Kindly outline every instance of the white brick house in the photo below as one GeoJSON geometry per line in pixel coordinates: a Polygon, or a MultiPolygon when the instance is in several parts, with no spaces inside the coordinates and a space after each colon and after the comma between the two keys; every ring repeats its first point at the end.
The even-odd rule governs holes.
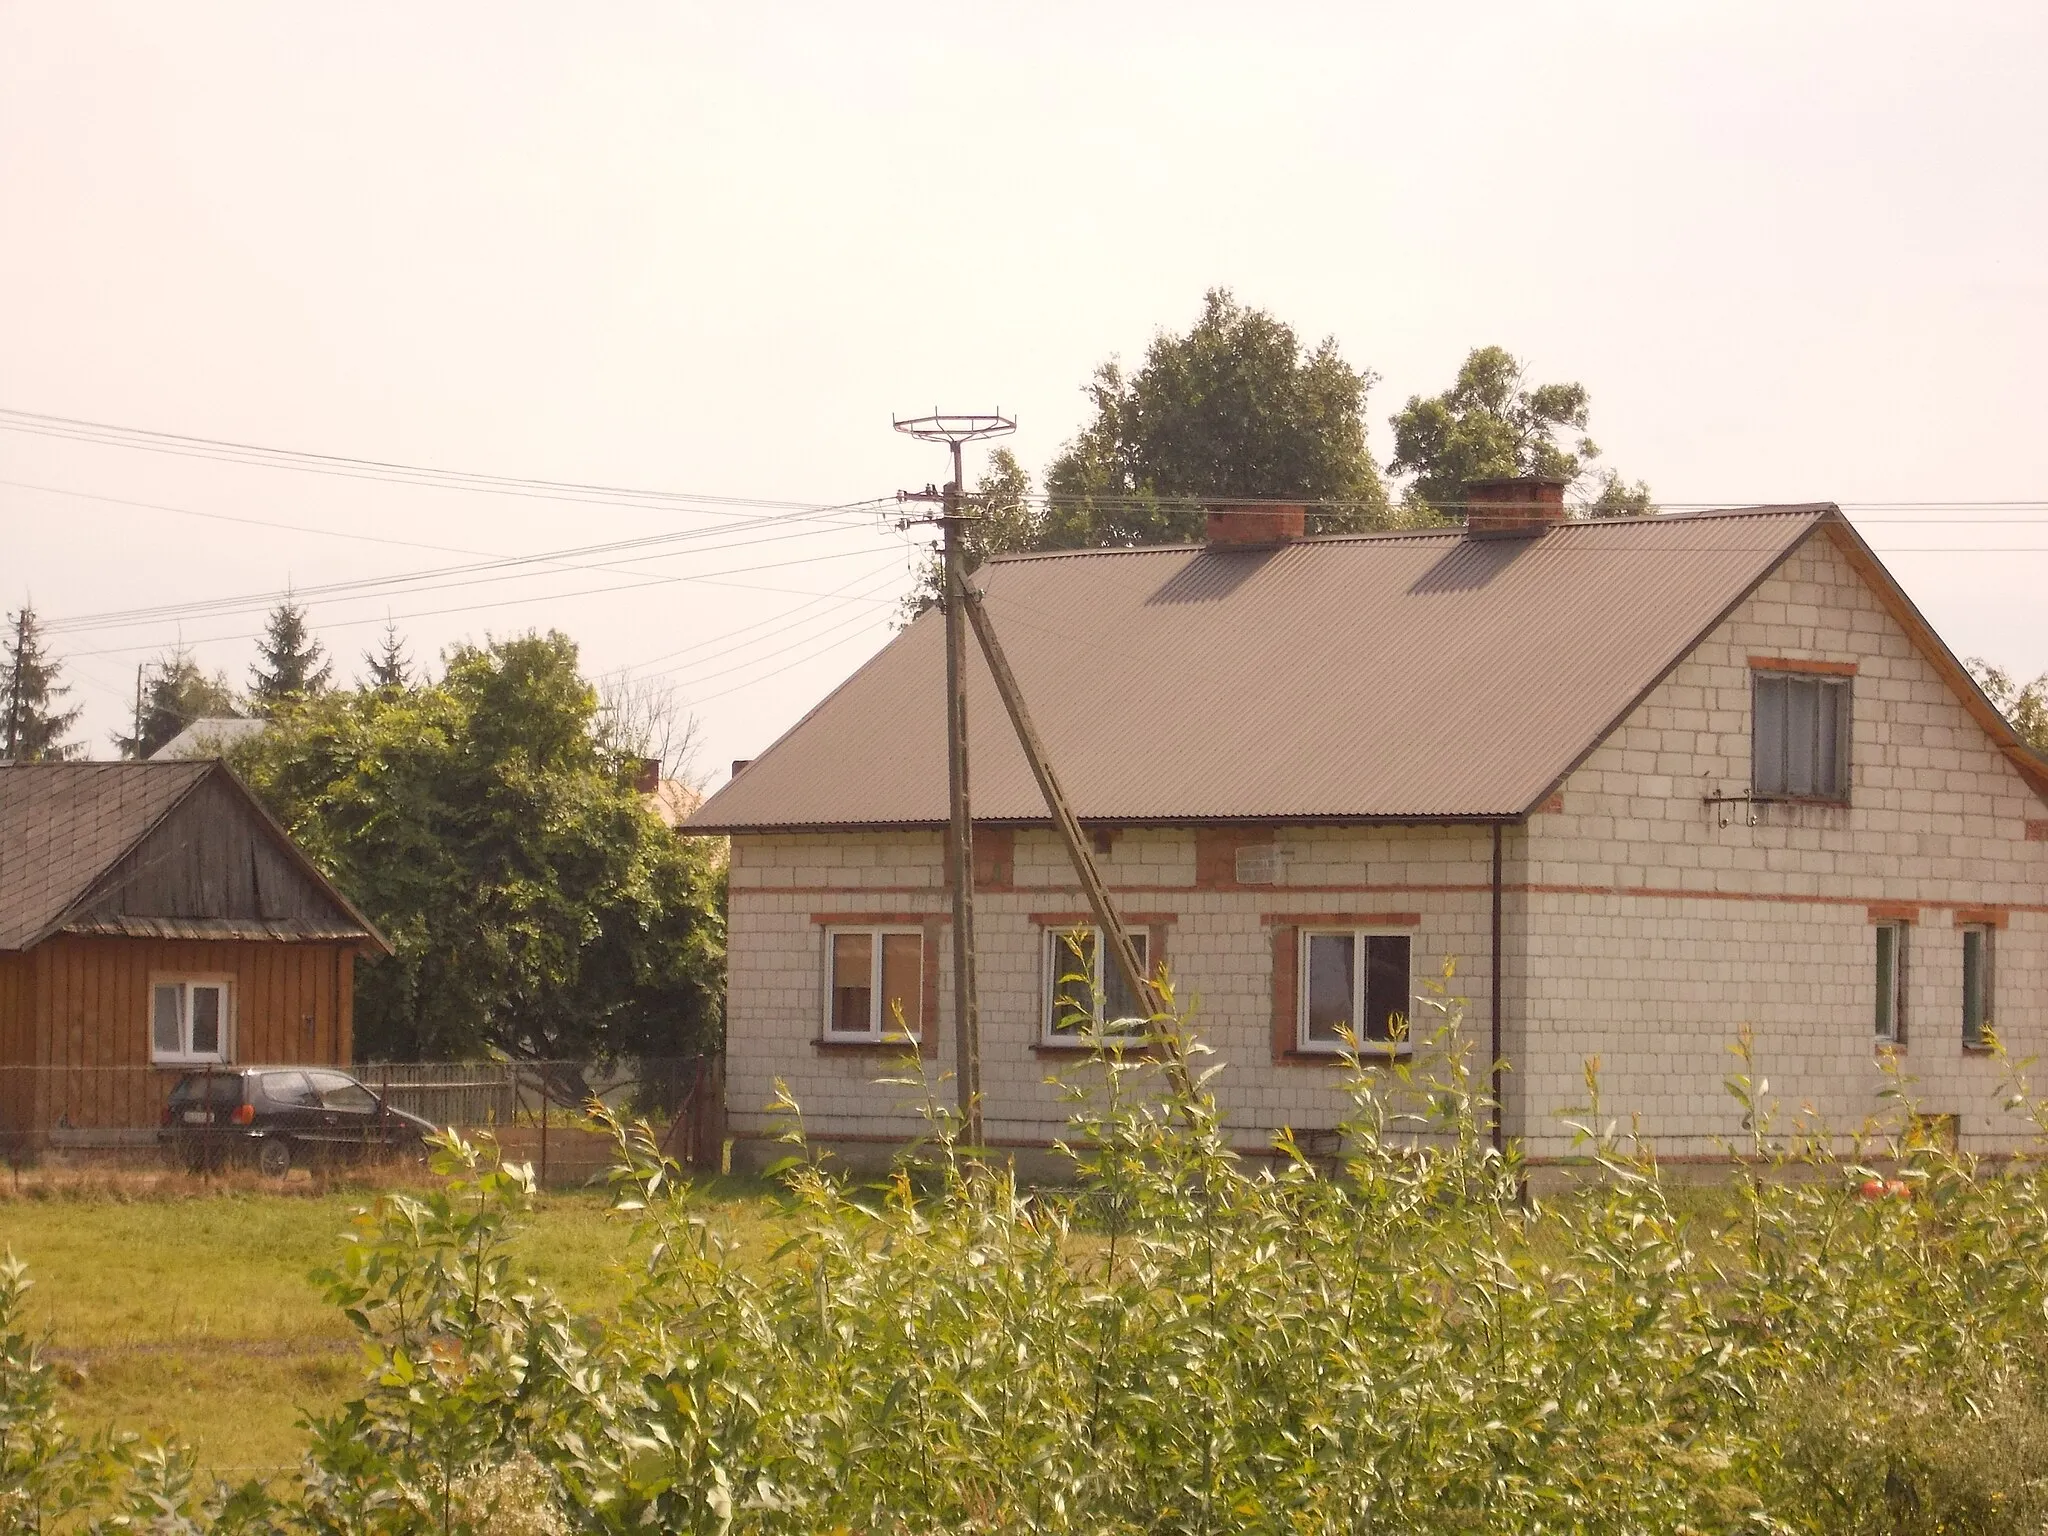
{"type": "MultiPolygon", "coordinates": [[[[1606,523],[1564,522],[1555,485],[1502,481],[1463,530],[1302,538],[1300,511],[1212,517],[1209,545],[999,559],[976,578],[1113,893],[1226,1067],[1217,1087],[1242,1147],[1260,1149],[1278,1127],[1326,1128],[1340,1117],[1333,1025],[1384,1034],[1381,1021],[1452,958],[1482,1051],[1496,1024],[1506,1060],[1504,1127],[1538,1160],[1569,1152],[1562,1113],[1582,1101],[1585,1058],[1598,1055],[1609,1110],[1637,1112],[1666,1157],[1709,1157],[1741,1134],[1726,1047],[1748,1023],[1776,1096],[1848,1129],[1878,1109],[1882,1054],[1900,1058],[1927,1112],[1955,1115],[1964,1147],[1995,1152],[2027,1133],[1998,1108],[1999,1065],[1980,1043],[1989,1024],[2017,1058],[2048,1051],[2048,765],[2019,741],[1833,506],[1778,507],[1606,523]]],[[[733,1134],[758,1158],[775,1079],[787,1081],[818,1140],[880,1149],[917,1127],[874,1033],[896,999],[940,1072],[951,1070],[941,619],[926,615],[701,808],[689,828],[732,837],[727,1088],[733,1134]]],[[[1079,1042],[1057,1022],[1055,947],[1085,906],[978,659],[971,682],[984,1122],[994,1145],[1041,1148],[1060,1132],[1068,1109],[1046,1076],[1077,1064],[1079,1042]]]]}

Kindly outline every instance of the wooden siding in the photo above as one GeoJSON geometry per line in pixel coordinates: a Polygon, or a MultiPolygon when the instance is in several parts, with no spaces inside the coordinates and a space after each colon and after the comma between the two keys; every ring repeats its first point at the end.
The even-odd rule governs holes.
{"type": "Polygon", "coordinates": [[[287,922],[315,922],[357,928],[355,921],[305,871],[251,809],[226,776],[216,774],[200,785],[98,882],[77,915],[83,918],[97,914],[197,919],[241,918],[287,922]]]}
{"type": "Polygon", "coordinates": [[[352,1056],[353,946],[337,944],[91,938],[62,935],[21,956],[0,956],[0,1009],[6,1010],[10,974],[17,1002],[0,1019],[25,1017],[33,1023],[34,1045],[24,1051],[26,1029],[0,1027],[9,1054],[0,1059],[0,1075],[31,1078],[34,1092],[23,1118],[21,1105],[7,1104],[0,1130],[15,1136],[58,1130],[139,1129],[157,1124],[167,1088],[185,1068],[151,1065],[149,1021],[151,979],[164,975],[231,977],[231,1060],[238,1062],[309,1062],[346,1064],[352,1056]],[[16,1065],[39,1065],[41,1072],[7,1071],[16,1065]]]}
{"type": "Polygon", "coordinates": [[[0,1138],[13,1129],[34,1123],[34,1073],[27,1068],[34,1059],[36,1035],[32,998],[33,960],[28,954],[0,952],[0,1138]]]}

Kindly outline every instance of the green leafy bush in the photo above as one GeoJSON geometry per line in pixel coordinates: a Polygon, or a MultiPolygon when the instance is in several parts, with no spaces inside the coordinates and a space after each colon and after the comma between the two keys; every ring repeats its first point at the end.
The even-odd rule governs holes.
{"type": "Polygon", "coordinates": [[[643,1265],[616,1313],[579,1317],[512,1271],[505,1240],[532,1188],[530,1173],[456,1140],[439,1153],[444,1189],[388,1197],[326,1280],[371,1356],[364,1396],[313,1431],[303,1482],[268,1517],[280,1528],[324,1533],[763,1532],[2039,1532],[2048,1513],[2048,1187],[2033,1163],[1992,1168],[1903,1134],[1838,1149],[1809,1125],[1777,1134],[1745,1053],[1730,1081],[1753,1129],[1740,1176],[1708,1201],[1667,1188],[1650,1149],[1606,1122],[1589,1069],[1584,1183],[1547,1205],[1530,1198],[1516,1153],[1492,1148],[1484,1081],[1449,1005],[1415,1067],[1354,1068],[1344,1153],[1333,1171],[1283,1141],[1274,1160],[1245,1160],[1228,1146],[1200,1048],[1169,1018],[1159,1059],[1102,1058],[1073,1118],[1074,1188],[1031,1191],[960,1146],[942,1109],[918,1155],[880,1186],[860,1186],[808,1156],[789,1167],[791,1237],[771,1261],[742,1260],[644,1130],[617,1124],[616,1202],[638,1228],[643,1265]]]}

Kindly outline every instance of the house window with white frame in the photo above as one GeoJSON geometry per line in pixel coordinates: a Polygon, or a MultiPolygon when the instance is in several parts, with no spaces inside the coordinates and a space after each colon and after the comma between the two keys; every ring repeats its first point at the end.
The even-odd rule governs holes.
{"type": "Polygon", "coordinates": [[[1875,924],[1875,1001],[1874,1032],[1877,1043],[1897,1045],[1905,1042],[1905,984],[1908,925],[1900,921],[1886,921],[1875,924]]]}
{"type": "Polygon", "coordinates": [[[1801,799],[1846,802],[1850,795],[1851,679],[1841,675],[1757,669],[1753,674],[1753,795],[1768,799],[1801,799]]]}
{"type": "MultiPolygon", "coordinates": [[[[1144,1033],[1149,1017],[1149,1006],[1133,996],[1120,966],[1108,961],[1099,930],[1089,926],[1046,929],[1043,940],[1046,995],[1045,1038],[1050,1044],[1083,1041],[1094,1035],[1118,1036],[1144,1033]]],[[[1129,933],[1140,967],[1149,970],[1151,963],[1149,935],[1140,929],[1129,933]]]]}
{"type": "Polygon", "coordinates": [[[924,934],[916,927],[834,928],[826,930],[827,970],[823,1036],[827,1041],[876,1042],[905,1035],[921,1040],[924,1032],[923,1004],[924,934]]]}
{"type": "Polygon", "coordinates": [[[152,1062],[165,1064],[224,1063],[231,1059],[231,982],[223,977],[159,977],[152,980],[150,1030],[152,1062]]]}
{"type": "Polygon", "coordinates": [[[1407,1029],[1411,997],[1411,939],[1407,933],[1309,928],[1301,933],[1297,1048],[1304,1052],[1341,1053],[1353,1039],[1360,1051],[1396,1052],[1408,1049],[1407,1029]]]}
{"type": "Polygon", "coordinates": [[[1993,1026],[1993,928],[1987,924],[1971,924],[1963,928],[1962,1040],[1965,1047],[1976,1048],[1987,1044],[1987,1034],[1993,1026]]]}

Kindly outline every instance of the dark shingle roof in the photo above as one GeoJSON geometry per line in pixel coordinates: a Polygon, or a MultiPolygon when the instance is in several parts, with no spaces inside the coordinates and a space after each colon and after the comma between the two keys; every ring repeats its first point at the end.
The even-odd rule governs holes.
{"type": "Polygon", "coordinates": [[[18,949],[44,935],[76,900],[213,769],[212,762],[157,763],[0,764],[0,950],[18,949]]]}
{"type": "Polygon", "coordinates": [[[58,930],[138,936],[355,939],[389,950],[385,940],[321,874],[218,760],[100,763],[0,763],[0,951],[25,949],[58,930]],[[271,922],[231,915],[178,917],[81,910],[101,880],[216,774],[256,827],[251,834],[265,839],[319,894],[313,900],[332,911],[271,922]]]}
{"type": "MultiPolygon", "coordinates": [[[[1504,818],[1526,813],[1724,615],[1836,510],[1820,504],[1561,525],[1533,539],[1475,539],[1453,530],[1315,538],[1257,551],[1186,547],[1093,551],[995,560],[978,575],[990,613],[1078,816],[1109,821],[1504,818]]],[[[943,824],[948,812],[943,730],[943,619],[934,612],[920,618],[696,813],[687,831],[943,824]]],[[[969,647],[972,801],[977,820],[1042,821],[1046,813],[978,653],[969,647]]]]}

